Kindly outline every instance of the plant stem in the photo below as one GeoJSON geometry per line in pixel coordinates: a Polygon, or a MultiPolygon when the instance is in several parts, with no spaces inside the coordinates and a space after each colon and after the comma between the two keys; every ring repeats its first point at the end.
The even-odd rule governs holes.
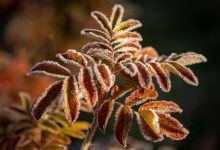
{"type": "Polygon", "coordinates": [[[91,126],[87,132],[86,136],[82,144],[81,150],[88,150],[91,145],[91,142],[94,135],[98,126],[97,117],[97,110],[96,110],[93,120],[91,126]]]}

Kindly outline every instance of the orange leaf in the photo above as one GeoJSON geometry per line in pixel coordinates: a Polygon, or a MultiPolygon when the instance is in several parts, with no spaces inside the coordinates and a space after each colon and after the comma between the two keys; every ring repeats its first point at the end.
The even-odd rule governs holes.
{"type": "Polygon", "coordinates": [[[131,91],[133,89],[131,87],[127,86],[119,85],[115,85],[111,90],[111,96],[113,96],[113,99],[116,100],[120,98],[126,94],[127,93],[131,91]]]}
{"type": "Polygon", "coordinates": [[[129,42],[125,42],[121,43],[114,47],[114,53],[123,52],[137,51],[141,49],[141,45],[137,42],[127,41],[129,42]]]}
{"type": "Polygon", "coordinates": [[[71,76],[70,76],[65,79],[63,84],[64,98],[63,107],[64,105],[64,110],[66,118],[67,119],[69,123],[71,123],[75,122],[78,117],[79,113],[80,105],[78,93],[79,95],[79,92],[78,85],[75,77],[71,76]]]}
{"type": "Polygon", "coordinates": [[[158,94],[155,90],[153,86],[149,89],[147,89],[141,88],[134,91],[127,97],[126,96],[125,103],[127,105],[132,106],[140,104],[146,101],[146,100],[155,99],[157,98],[158,94]]]}
{"type": "Polygon", "coordinates": [[[138,112],[140,113],[136,113],[137,119],[139,126],[141,132],[143,136],[146,140],[151,140],[149,141],[157,142],[163,140],[163,137],[161,133],[160,132],[158,118],[157,114],[152,110],[142,110],[140,111],[138,112]]]}
{"type": "Polygon", "coordinates": [[[132,109],[129,106],[123,105],[119,107],[116,113],[116,117],[114,129],[115,129],[115,135],[119,143],[123,145],[125,148],[126,146],[126,141],[129,129],[132,123],[133,115],[132,109]]]}
{"type": "Polygon", "coordinates": [[[103,102],[98,111],[98,124],[101,131],[101,132],[105,133],[106,127],[108,123],[108,121],[112,113],[114,105],[114,100],[107,100],[103,102]]]}
{"type": "Polygon", "coordinates": [[[168,137],[170,137],[172,139],[177,140],[181,140],[183,139],[188,135],[189,131],[183,127],[181,123],[179,121],[172,117],[168,114],[161,113],[157,112],[157,113],[159,117],[160,129],[162,133],[168,137]]]}
{"type": "Polygon", "coordinates": [[[38,120],[42,118],[46,112],[49,106],[52,105],[53,102],[55,102],[55,100],[59,97],[62,87],[63,82],[62,81],[58,81],[54,83],[49,86],[49,88],[47,88],[43,94],[38,98],[32,110],[32,114],[35,119],[38,120]]]}
{"type": "Polygon", "coordinates": [[[173,102],[164,101],[160,100],[162,101],[154,101],[148,102],[140,106],[139,110],[142,110],[153,109],[158,112],[164,112],[162,113],[173,112],[182,112],[182,110],[177,104],[173,102]]]}
{"type": "Polygon", "coordinates": [[[43,74],[48,75],[53,77],[64,78],[67,76],[69,76],[71,74],[70,70],[65,67],[61,66],[59,63],[51,61],[44,61],[39,63],[38,63],[33,66],[27,74],[28,75],[43,74]]]}
{"type": "Polygon", "coordinates": [[[79,73],[79,84],[85,96],[85,100],[86,99],[88,104],[93,107],[94,107],[98,99],[98,93],[93,79],[94,75],[92,71],[91,67],[87,67],[85,68],[81,68],[81,69],[79,73]]]}
{"type": "Polygon", "coordinates": [[[133,42],[142,41],[142,37],[139,33],[135,32],[124,32],[120,33],[113,35],[112,40],[112,44],[115,44],[123,42],[128,42],[126,41],[133,42]]]}
{"type": "Polygon", "coordinates": [[[134,55],[134,57],[138,57],[140,55],[146,55],[152,57],[157,57],[158,59],[159,56],[156,50],[157,49],[152,48],[154,47],[148,46],[150,47],[145,47],[141,50],[137,51],[134,55]]]}

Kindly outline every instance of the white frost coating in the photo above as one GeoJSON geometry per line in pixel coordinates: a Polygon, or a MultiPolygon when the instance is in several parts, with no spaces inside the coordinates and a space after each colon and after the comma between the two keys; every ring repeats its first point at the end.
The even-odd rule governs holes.
{"type": "Polygon", "coordinates": [[[95,57],[97,57],[102,60],[104,60],[104,59],[109,61],[112,62],[114,61],[112,55],[111,57],[112,54],[108,51],[110,50],[104,49],[106,50],[100,49],[91,49],[88,53],[88,55],[95,57]]]}
{"type": "Polygon", "coordinates": [[[83,55],[87,60],[89,65],[90,64],[96,64],[96,61],[90,56],[86,54],[83,54],[83,55]]]}
{"type": "Polygon", "coordinates": [[[138,42],[133,42],[127,41],[129,42],[124,42],[119,44],[114,47],[114,49],[115,51],[121,48],[126,47],[132,47],[138,49],[136,50],[140,50],[142,48],[140,43],[138,42]]]}
{"type": "MultiPolygon", "coordinates": [[[[90,29],[85,29],[81,31],[80,34],[82,35],[86,35],[90,37],[94,38],[105,43],[109,43],[109,39],[95,33],[90,31],[89,32],[85,32],[85,30],[89,30],[90,29]]],[[[107,37],[109,37],[106,33],[103,32],[103,34],[106,34],[107,37]]],[[[102,32],[102,31],[98,30],[96,31],[102,32]]]]}
{"type": "Polygon", "coordinates": [[[110,45],[103,42],[91,42],[93,43],[88,43],[82,47],[81,51],[85,53],[86,53],[91,49],[95,49],[97,48],[100,49],[98,48],[102,49],[100,48],[105,49],[109,49],[107,50],[112,51],[112,48],[109,46],[110,45]],[[106,48],[101,48],[104,46],[106,48]]]}
{"type": "Polygon", "coordinates": [[[137,42],[138,44],[138,42],[143,40],[140,34],[135,32],[130,33],[134,35],[130,36],[118,37],[113,37],[113,42],[112,40],[111,44],[116,44],[124,42],[137,42]],[[134,37],[131,36],[135,35],[134,36],[134,37]]]}
{"type": "Polygon", "coordinates": [[[116,63],[117,62],[123,63],[129,61],[133,58],[133,55],[129,53],[123,53],[119,55],[115,58],[116,63]]]}
{"type": "Polygon", "coordinates": [[[52,73],[48,72],[46,71],[48,70],[35,70],[38,66],[43,65],[49,65],[47,66],[49,69],[50,65],[58,67],[56,68],[58,69],[60,69],[64,71],[70,75],[71,74],[70,70],[56,62],[52,61],[48,61],[50,60],[46,61],[40,62],[34,65],[27,74],[29,76],[34,75],[43,74],[54,77],[59,78],[64,78],[69,75],[65,75],[59,74],[59,70],[57,72],[57,74],[52,73]]]}
{"type": "Polygon", "coordinates": [[[198,79],[191,70],[191,69],[188,68],[184,66],[182,66],[191,76],[195,82],[193,82],[190,80],[185,76],[180,73],[172,64],[168,63],[163,63],[163,65],[165,65],[169,70],[170,71],[175,74],[181,78],[187,83],[194,86],[198,86],[199,82],[198,79]]]}
{"type": "Polygon", "coordinates": [[[125,65],[120,63],[118,63],[120,68],[127,74],[131,76],[132,77],[133,77],[137,74],[138,70],[135,64],[131,63],[126,63],[125,65]]]}
{"type": "Polygon", "coordinates": [[[124,13],[124,9],[121,5],[117,4],[115,5],[113,6],[115,7],[113,7],[110,19],[111,24],[113,24],[113,20],[115,19],[115,15],[117,10],[121,12],[120,13],[119,17],[118,17],[116,22],[114,26],[112,26],[113,28],[119,24],[120,23],[121,23],[124,13]]]}
{"type": "Polygon", "coordinates": [[[113,33],[116,33],[125,32],[133,30],[142,26],[142,23],[140,21],[133,19],[128,19],[128,20],[121,22],[119,25],[115,26],[114,30],[113,28],[113,33]],[[121,27],[125,25],[126,24],[128,24],[128,27],[125,29],[124,30],[120,29],[121,27]]]}
{"type": "Polygon", "coordinates": [[[108,18],[102,13],[98,11],[93,11],[92,13],[91,11],[91,16],[95,19],[100,26],[102,30],[106,32],[107,33],[109,33],[109,30],[110,29],[112,28],[108,18]],[[97,16],[97,15],[101,16],[104,20],[105,22],[109,29],[108,30],[105,26],[104,26],[102,22],[97,16]]]}
{"type": "MultiPolygon", "coordinates": [[[[63,54],[57,54],[56,57],[57,57],[63,62],[67,64],[71,64],[75,65],[79,67],[84,67],[84,65],[83,65],[72,59],[67,59],[63,57],[63,54]]],[[[65,53],[64,54],[64,55],[69,53],[73,53],[74,54],[79,56],[77,57],[80,57],[83,61],[83,62],[85,65],[85,67],[88,63],[87,61],[81,53],[76,51],[77,50],[70,49],[65,53]]]]}

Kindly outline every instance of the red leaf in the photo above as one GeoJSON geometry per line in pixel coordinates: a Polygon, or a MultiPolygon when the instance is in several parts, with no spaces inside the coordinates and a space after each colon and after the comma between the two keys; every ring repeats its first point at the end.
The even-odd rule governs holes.
{"type": "Polygon", "coordinates": [[[115,129],[115,135],[119,143],[123,145],[125,148],[126,146],[126,141],[129,129],[132,123],[133,115],[132,109],[128,106],[125,106],[123,105],[119,107],[116,113],[116,117],[114,129],[115,129]]]}
{"type": "Polygon", "coordinates": [[[169,79],[168,75],[163,69],[159,63],[152,62],[148,64],[150,64],[149,66],[147,63],[148,67],[151,67],[151,69],[154,73],[156,77],[158,83],[161,89],[165,92],[169,92],[171,87],[170,78],[169,79]]]}
{"type": "Polygon", "coordinates": [[[94,72],[98,81],[101,85],[103,89],[107,92],[108,92],[114,83],[114,78],[108,66],[104,64],[98,64],[100,65],[95,65],[94,68],[94,72]]]}
{"type": "Polygon", "coordinates": [[[78,117],[79,113],[80,105],[78,93],[79,95],[79,92],[78,85],[75,77],[71,76],[68,76],[64,81],[63,86],[64,96],[64,100],[63,104],[66,118],[67,119],[69,123],[71,123],[75,122],[78,117]]]}
{"type": "Polygon", "coordinates": [[[114,100],[105,100],[107,101],[103,102],[98,111],[98,124],[101,131],[101,132],[105,133],[107,124],[108,124],[108,121],[112,113],[114,105],[114,100]]]}
{"type": "Polygon", "coordinates": [[[163,64],[164,68],[165,68],[171,72],[177,75],[183,79],[186,83],[196,86],[198,85],[198,80],[196,76],[194,74],[190,69],[175,62],[171,62],[163,64]]]}
{"type": "Polygon", "coordinates": [[[146,101],[146,100],[155,99],[157,98],[158,94],[155,90],[154,87],[149,88],[151,89],[147,89],[141,88],[134,91],[127,97],[126,96],[125,103],[125,104],[131,106],[137,105],[146,101]]]}
{"type": "Polygon", "coordinates": [[[173,112],[182,112],[182,110],[177,104],[173,102],[163,101],[150,101],[152,102],[148,102],[140,106],[139,110],[142,110],[153,109],[158,112],[164,112],[162,113],[173,112]]]}
{"type": "Polygon", "coordinates": [[[55,77],[61,78],[65,78],[65,77],[70,75],[71,74],[70,70],[60,65],[59,63],[51,61],[44,61],[39,63],[38,63],[33,66],[27,74],[27,75],[42,74],[43,74],[55,77]]]}
{"type": "Polygon", "coordinates": [[[47,88],[43,94],[37,99],[37,101],[34,106],[32,110],[32,114],[35,119],[37,120],[41,119],[46,112],[47,108],[51,105],[52,105],[53,102],[55,102],[55,100],[59,97],[62,87],[63,82],[62,81],[58,81],[54,83],[49,86],[49,88],[47,88]]]}
{"type": "Polygon", "coordinates": [[[80,67],[87,66],[87,62],[88,63],[84,56],[79,52],[78,52],[74,50],[69,50],[65,53],[55,55],[59,58],[59,59],[65,63],[68,63],[76,65],[80,67]]]}
{"type": "Polygon", "coordinates": [[[82,90],[89,105],[93,107],[94,107],[98,99],[98,93],[93,79],[94,75],[92,71],[91,67],[85,67],[87,68],[82,68],[79,73],[79,83],[82,90]]]}
{"type": "Polygon", "coordinates": [[[161,133],[160,132],[158,120],[158,117],[156,113],[152,110],[141,110],[143,111],[139,111],[139,113],[136,113],[137,119],[139,126],[141,132],[143,136],[146,140],[151,140],[149,141],[157,142],[163,140],[163,137],[161,133]]]}
{"type": "Polygon", "coordinates": [[[188,135],[189,131],[183,127],[181,123],[179,121],[172,117],[168,114],[161,113],[157,112],[158,116],[159,116],[160,130],[163,134],[172,139],[177,140],[181,140],[183,139],[188,135]]]}
{"type": "Polygon", "coordinates": [[[149,89],[152,83],[152,79],[149,70],[148,72],[148,68],[142,63],[138,61],[137,63],[136,61],[136,65],[138,69],[138,75],[137,73],[139,81],[139,82],[141,86],[141,87],[146,88],[148,89],[148,87],[149,89]]]}

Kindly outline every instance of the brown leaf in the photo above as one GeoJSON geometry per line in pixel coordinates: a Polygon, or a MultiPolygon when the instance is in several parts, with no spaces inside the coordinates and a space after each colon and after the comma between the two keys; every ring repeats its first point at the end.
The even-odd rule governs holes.
{"type": "Polygon", "coordinates": [[[112,43],[110,44],[115,44],[123,42],[128,42],[126,41],[133,42],[137,42],[142,41],[142,37],[139,33],[135,32],[124,32],[120,33],[113,35],[112,39],[112,43]]]}
{"type": "Polygon", "coordinates": [[[98,124],[101,132],[105,133],[107,124],[108,124],[108,121],[112,113],[114,105],[114,100],[106,100],[106,102],[105,100],[99,108],[98,113],[98,124]]]}
{"type": "Polygon", "coordinates": [[[113,29],[113,33],[116,33],[120,31],[122,32],[129,31],[133,30],[142,26],[141,22],[137,20],[133,19],[129,19],[129,20],[122,22],[113,29]]]}
{"type": "Polygon", "coordinates": [[[173,112],[182,112],[182,110],[176,103],[167,101],[159,100],[161,101],[154,101],[148,102],[140,106],[139,110],[142,110],[153,109],[158,112],[168,113],[173,112]]]}
{"type": "Polygon", "coordinates": [[[152,84],[152,80],[150,72],[149,72],[147,67],[142,63],[138,61],[135,63],[138,69],[137,76],[138,74],[139,85],[140,83],[141,87],[149,89],[152,84]]]}
{"type": "Polygon", "coordinates": [[[114,78],[112,73],[111,72],[111,71],[107,65],[103,64],[97,64],[99,65],[94,65],[94,72],[98,81],[102,87],[107,93],[113,85],[114,83],[114,78]]]}
{"type": "Polygon", "coordinates": [[[104,32],[96,29],[85,29],[81,31],[81,35],[85,35],[94,39],[105,43],[109,43],[110,40],[110,36],[104,32]]]}
{"type": "Polygon", "coordinates": [[[27,74],[28,75],[43,74],[54,77],[61,78],[65,78],[65,77],[70,75],[71,74],[70,70],[65,67],[61,66],[59,63],[51,61],[44,61],[39,63],[38,63],[33,66],[27,74]]]}
{"type": "Polygon", "coordinates": [[[173,58],[172,57],[172,61],[175,61],[176,63],[180,63],[179,64],[184,66],[189,65],[200,63],[205,62],[207,61],[206,57],[201,54],[200,54],[193,52],[188,52],[180,54],[173,58]]]}
{"type": "Polygon", "coordinates": [[[149,89],[141,88],[134,91],[127,97],[126,96],[125,103],[127,105],[132,106],[140,104],[146,101],[146,100],[155,99],[157,98],[158,94],[155,90],[155,89],[153,86],[149,89]]]}
{"type": "Polygon", "coordinates": [[[115,58],[115,61],[118,62],[123,63],[129,61],[133,58],[132,54],[128,53],[124,52],[126,53],[123,53],[119,55],[115,58]]]}
{"type": "Polygon", "coordinates": [[[32,114],[35,119],[38,120],[42,118],[46,111],[49,106],[59,97],[62,87],[63,82],[62,81],[58,81],[54,83],[49,86],[49,88],[47,88],[43,94],[37,99],[37,101],[34,106],[32,110],[32,114]]]}
{"type": "Polygon", "coordinates": [[[159,125],[158,118],[157,114],[152,110],[142,110],[138,112],[140,113],[136,113],[137,121],[139,125],[140,130],[143,136],[146,140],[151,140],[149,141],[157,142],[163,140],[163,137],[160,131],[159,125]]]}
{"type": "Polygon", "coordinates": [[[87,53],[92,49],[101,49],[105,50],[106,49],[110,51],[113,49],[107,44],[102,42],[91,42],[93,43],[89,43],[82,47],[82,52],[87,53]]]}
{"type": "Polygon", "coordinates": [[[100,26],[102,30],[106,32],[106,33],[110,33],[111,31],[111,25],[107,17],[102,13],[98,11],[93,11],[91,14],[91,15],[97,22],[100,26]]]}
{"type": "Polygon", "coordinates": [[[170,79],[168,75],[163,69],[159,63],[152,62],[148,64],[146,64],[150,69],[151,70],[154,72],[156,78],[159,85],[162,90],[162,91],[167,92],[169,92],[171,87],[170,79]]]}
{"type": "Polygon", "coordinates": [[[158,116],[159,116],[160,130],[163,134],[172,139],[177,140],[181,140],[183,139],[188,135],[189,131],[183,127],[183,126],[179,121],[172,117],[168,114],[161,113],[157,112],[158,116]]]}
{"type": "Polygon", "coordinates": [[[194,74],[190,69],[175,62],[168,62],[170,63],[165,63],[163,64],[164,68],[175,74],[181,78],[187,83],[192,85],[197,86],[199,82],[198,81],[197,77],[194,74]]]}
{"type": "Polygon", "coordinates": [[[135,42],[129,41],[127,42],[125,42],[121,43],[114,47],[114,53],[123,52],[128,52],[135,51],[135,52],[141,49],[141,46],[139,42],[135,42]]]}
{"type": "Polygon", "coordinates": [[[132,109],[129,106],[123,105],[119,107],[116,113],[116,117],[114,129],[115,131],[115,135],[119,143],[125,147],[126,147],[126,141],[129,129],[130,128],[132,123],[133,115],[132,109]]]}
{"type": "Polygon", "coordinates": [[[88,104],[93,107],[94,107],[98,99],[98,93],[93,79],[94,75],[92,71],[91,67],[87,67],[85,68],[81,68],[80,72],[79,73],[79,84],[84,94],[88,104]]]}
{"type": "Polygon", "coordinates": [[[80,67],[86,66],[88,62],[87,61],[83,55],[81,53],[71,49],[72,50],[69,50],[65,53],[55,55],[59,58],[59,59],[65,63],[69,64],[73,64],[80,67]]]}
{"type": "Polygon", "coordinates": [[[123,72],[131,77],[134,77],[137,73],[138,71],[136,65],[133,63],[125,63],[127,64],[118,63],[118,64],[120,68],[123,72]]]}
{"type": "Polygon", "coordinates": [[[120,98],[126,94],[127,93],[131,91],[133,89],[131,87],[127,86],[120,85],[116,85],[111,89],[111,93],[112,99],[116,100],[120,98]]]}
{"type": "Polygon", "coordinates": [[[63,85],[64,99],[63,104],[65,115],[66,118],[68,122],[72,124],[74,122],[75,122],[78,117],[79,113],[80,105],[78,93],[79,95],[79,92],[78,85],[75,77],[71,76],[65,78],[63,85]]]}
{"type": "Polygon", "coordinates": [[[110,20],[112,27],[113,28],[119,24],[120,23],[121,23],[124,12],[124,8],[120,5],[114,5],[114,7],[113,7],[111,15],[110,20]]]}

